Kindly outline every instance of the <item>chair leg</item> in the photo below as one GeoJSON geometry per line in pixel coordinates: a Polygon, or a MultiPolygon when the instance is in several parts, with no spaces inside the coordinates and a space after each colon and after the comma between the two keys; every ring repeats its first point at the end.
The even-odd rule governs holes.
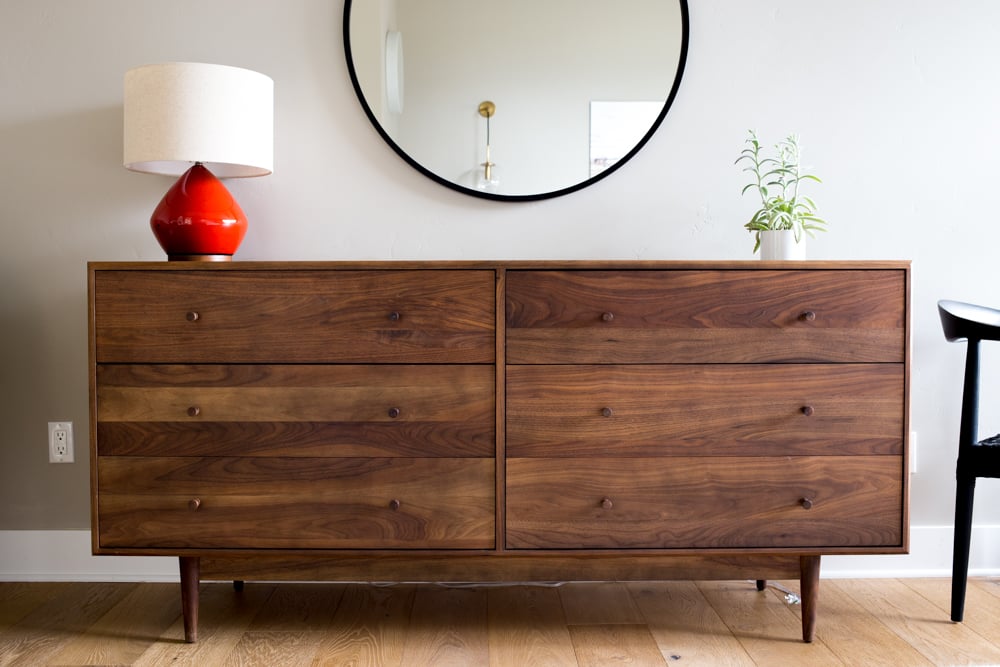
{"type": "Polygon", "coordinates": [[[959,476],[957,482],[953,555],[951,609],[951,620],[955,622],[963,622],[969,559],[975,487],[976,477],[969,477],[959,476]]]}

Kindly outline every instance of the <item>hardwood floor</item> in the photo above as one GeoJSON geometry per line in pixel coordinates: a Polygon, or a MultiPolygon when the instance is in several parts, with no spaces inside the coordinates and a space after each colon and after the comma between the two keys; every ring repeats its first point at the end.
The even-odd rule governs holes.
{"type": "Polygon", "coordinates": [[[471,666],[748,665],[888,665],[1000,665],[1000,579],[970,580],[965,624],[951,624],[948,615],[950,579],[883,579],[879,580],[823,580],[820,589],[820,611],[816,642],[800,643],[799,606],[785,596],[798,582],[774,582],[762,593],[750,582],[680,582],[543,586],[449,587],[432,585],[248,584],[239,594],[228,584],[203,584],[200,611],[200,642],[184,644],[177,584],[141,583],[0,583],[0,665],[334,666],[339,665],[471,666]]]}

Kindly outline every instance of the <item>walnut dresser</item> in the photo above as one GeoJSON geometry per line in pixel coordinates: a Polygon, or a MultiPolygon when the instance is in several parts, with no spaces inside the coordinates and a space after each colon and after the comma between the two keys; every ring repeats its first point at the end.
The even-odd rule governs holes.
{"type": "Polygon", "coordinates": [[[93,548],[95,554],[178,556],[187,640],[196,640],[199,580],[510,581],[800,578],[804,641],[814,637],[821,555],[906,553],[908,537],[907,464],[910,266],[908,262],[374,262],[92,263],[88,265],[93,548]]]}

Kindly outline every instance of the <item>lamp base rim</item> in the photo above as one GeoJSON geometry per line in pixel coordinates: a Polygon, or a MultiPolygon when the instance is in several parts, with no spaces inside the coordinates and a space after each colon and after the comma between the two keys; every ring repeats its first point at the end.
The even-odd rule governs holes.
{"type": "Polygon", "coordinates": [[[212,262],[223,262],[232,261],[232,255],[226,254],[170,254],[168,257],[168,261],[189,261],[212,262]]]}

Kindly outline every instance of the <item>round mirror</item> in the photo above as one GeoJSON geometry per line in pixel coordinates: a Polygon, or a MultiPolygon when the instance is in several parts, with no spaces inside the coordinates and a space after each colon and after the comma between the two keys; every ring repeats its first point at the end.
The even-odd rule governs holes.
{"type": "Polygon", "coordinates": [[[664,118],[678,90],[685,63],[688,38],[687,0],[503,0],[491,3],[462,0],[345,0],[343,30],[349,73],[362,106],[381,136],[407,162],[435,181],[467,194],[498,200],[535,200],[563,195],[602,179],[619,168],[645,144],[664,118]]]}

